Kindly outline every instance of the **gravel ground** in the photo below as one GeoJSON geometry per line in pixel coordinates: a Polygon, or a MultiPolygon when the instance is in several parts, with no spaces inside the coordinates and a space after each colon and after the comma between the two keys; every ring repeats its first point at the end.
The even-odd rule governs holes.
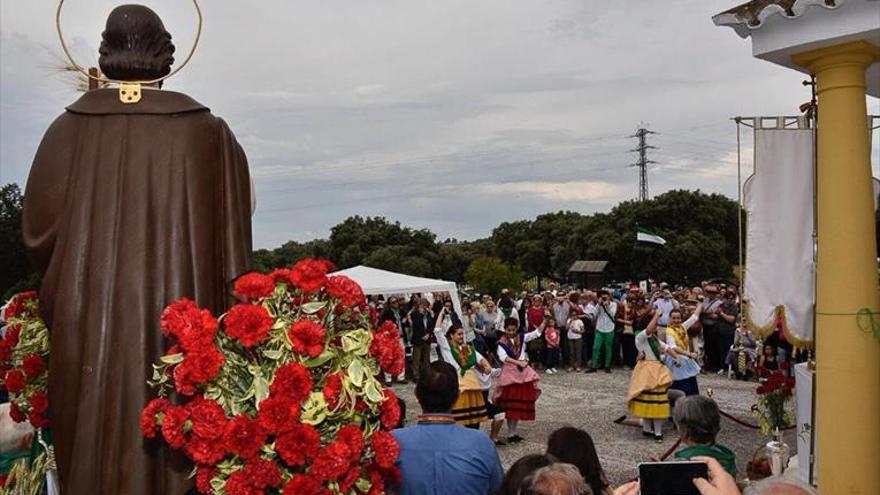
{"type": "MultiPolygon", "coordinates": [[[[613,420],[627,413],[625,399],[631,371],[616,368],[610,375],[603,372],[590,374],[561,372],[554,375],[540,373],[542,394],[537,403],[537,420],[533,422],[521,422],[517,432],[527,440],[518,444],[499,447],[499,454],[505,469],[524,454],[543,453],[549,433],[562,426],[574,426],[586,430],[593,438],[603,467],[610,481],[616,485],[637,476],[637,464],[654,456],[660,456],[675,443],[677,436],[671,421],[667,424],[662,444],[642,436],[640,428],[615,424],[613,420]]],[[[711,388],[721,409],[751,424],[758,422],[749,410],[755,400],[755,383],[734,380],[712,375],[701,375],[698,380],[703,394],[711,388]]],[[[737,452],[738,478],[745,478],[745,465],[757,449],[767,441],[759,431],[742,426],[722,416],[722,428],[717,441],[737,452]]],[[[394,384],[394,391],[407,401],[407,424],[413,424],[420,410],[414,396],[414,384],[404,385],[394,384]]],[[[796,440],[794,431],[789,431],[784,438],[795,454],[796,440]]],[[[483,430],[487,431],[489,423],[483,423],[483,430]]],[[[501,432],[506,436],[506,427],[501,432]]]]}

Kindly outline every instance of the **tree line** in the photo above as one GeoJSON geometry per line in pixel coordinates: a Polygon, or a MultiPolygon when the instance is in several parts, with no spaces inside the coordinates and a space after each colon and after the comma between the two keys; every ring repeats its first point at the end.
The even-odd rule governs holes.
{"type": "Polygon", "coordinates": [[[304,242],[290,241],[273,250],[255,250],[255,268],[265,270],[288,265],[305,257],[321,257],[329,259],[342,269],[360,264],[418,276],[440,278],[474,286],[478,290],[495,292],[497,288],[516,285],[517,281],[534,277],[568,280],[569,269],[576,260],[609,260],[605,273],[607,280],[632,280],[649,277],[672,282],[695,283],[710,278],[732,276],[734,266],[738,264],[737,203],[723,195],[684,190],[672,190],[647,201],[624,201],[605,213],[584,214],[570,211],[562,211],[540,215],[533,219],[502,223],[495,228],[489,237],[471,241],[441,240],[430,230],[408,227],[383,217],[352,216],[332,228],[328,238],[304,242]],[[636,242],[636,225],[649,228],[667,240],[665,247],[636,242]]]}

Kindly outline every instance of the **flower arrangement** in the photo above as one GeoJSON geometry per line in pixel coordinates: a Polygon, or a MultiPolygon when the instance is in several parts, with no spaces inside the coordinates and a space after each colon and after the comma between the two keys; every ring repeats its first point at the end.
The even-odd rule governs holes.
{"type": "Polygon", "coordinates": [[[795,384],[795,378],[786,376],[786,372],[789,368],[788,363],[782,362],[777,370],[758,369],[758,375],[762,377],[759,385],[756,390],[758,397],[757,404],[752,408],[758,417],[761,430],[764,434],[769,434],[777,429],[782,430],[788,428],[795,421],[793,413],[788,405],[792,397],[795,384]]]}
{"type": "Polygon", "coordinates": [[[397,328],[390,322],[371,332],[364,294],[356,283],[345,276],[328,276],[331,265],[324,260],[305,259],[289,269],[278,269],[269,274],[250,273],[236,279],[233,293],[240,301],[218,319],[187,298],[173,303],[162,312],[160,329],[172,344],[155,368],[150,384],[158,395],[142,411],[141,426],[145,438],[162,438],[171,448],[183,451],[195,464],[194,474],[198,492],[229,495],[282,494],[383,494],[387,481],[397,479],[398,446],[388,430],[397,426],[400,412],[396,396],[383,388],[375,376],[383,371],[398,374],[405,366],[397,328]]]}
{"type": "Polygon", "coordinates": [[[48,397],[47,393],[48,377],[47,361],[49,353],[49,335],[45,324],[38,315],[39,302],[36,292],[31,291],[17,294],[6,304],[3,314],[6,325],[4,337],[0,341],[0,375],[3,379],[1,384],[10,394],[10,415],[15,422],[29,421],[35,428],[46,428],[49,424],[47,415],[48,407],[48,397]]]}

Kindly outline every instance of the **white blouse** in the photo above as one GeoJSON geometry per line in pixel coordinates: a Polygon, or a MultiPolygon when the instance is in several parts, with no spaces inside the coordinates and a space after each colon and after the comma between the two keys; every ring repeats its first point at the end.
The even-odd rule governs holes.
{"type": "Polygon", "coordinates": [[[535,339],[541,337],[541,332],[537,327],[536,329],[523,335],[524,342],[521,346],[520,352],[518,357],[513,357],[508,354],[500,344],[498,347],[497,354],[500,361],[504,363],[508,357],[518,360],[525,360],[527,355],[526,352],[526,344],[535,339]]]}

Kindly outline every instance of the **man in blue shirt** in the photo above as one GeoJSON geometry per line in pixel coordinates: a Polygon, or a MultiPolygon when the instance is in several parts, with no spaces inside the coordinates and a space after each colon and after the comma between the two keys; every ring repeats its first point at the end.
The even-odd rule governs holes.
{"type": "Polygon", "coordinates": [[[401,472],[400,494],[405,495],[411,494],[462,495],[490,495],[495,493],[501,484],[503,472],[494,444],[484,432],[457,425],[450,413],[458,395],[458,377],[454,367],[445,362],[437,361],[429,365],[423,372],[416,386],[416,395],[423,412],[415,426],[399,429],[392,431],[400,446],[399,465],[401,472]]]}

